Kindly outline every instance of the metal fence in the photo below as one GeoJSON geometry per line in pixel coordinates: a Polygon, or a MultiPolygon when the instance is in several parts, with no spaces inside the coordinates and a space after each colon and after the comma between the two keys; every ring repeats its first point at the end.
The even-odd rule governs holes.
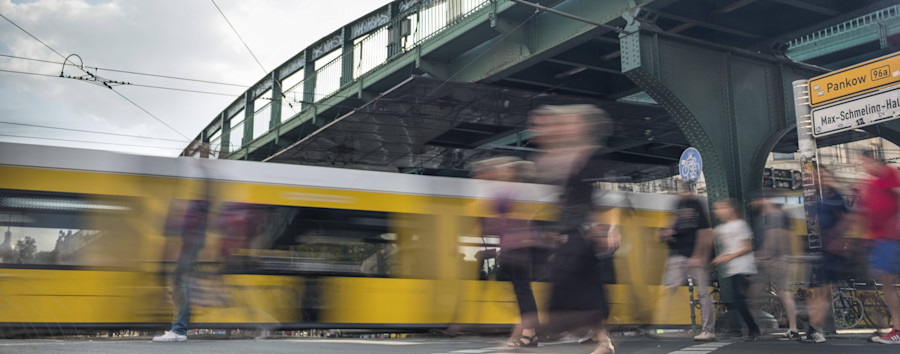
{"type": "Polygon", "coordinates": [[[900,5],[895,5],[844,22],[809,34],[795,39],[789,42],[790,48],[794,48],[814,42],[843,34],[867,26],[876,25],[886,20],[900,17],[900,5]]]}
{"type": "MultiPolygon", "coordinates": [[[[399,15],[353,39],[353,45],[339,53],[341,46],[317,58],[315,71],[307,76],[302,69],[281,80],[281,123],[299,117],[300,113],[322,100],[332,96],[343,87],[357,80],[372,71],[392,61],[400,55],[413,49],[477,11],[489,5],[492,0],[410,0],[399,3],[399,15]],[[350,67],[350,77],[342,78],[346,66],[350,67]]],[[[246,144],[268,132],[271,118],[272,91],[268,90],[254,98],[253,130],[245,142],[243,125],[246,117],[242,111],[227,118],[230,122],[228,152],[235,152],[246,144]]],[[[228,155],[215,153],[221,148],[221,134],[210,140],[213,155],[228,155]]]]}

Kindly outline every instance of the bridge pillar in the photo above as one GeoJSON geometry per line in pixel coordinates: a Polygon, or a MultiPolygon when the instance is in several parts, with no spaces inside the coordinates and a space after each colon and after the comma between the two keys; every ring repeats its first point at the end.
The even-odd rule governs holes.
{"type": "Polygon", "coordinates": [[[703,157],[703,170],[710,202],[727,198],[743,200],[748,192],[761,188],[762,174],[768,154],[781,137],[795,127],[791,81],[817,75],[814,69],[771,56],[722,46],[642,28],[633,19],[620,38],[622,70],[625,75],[661,105],[674,119],[691,144],[699,150],[703,157]]]}

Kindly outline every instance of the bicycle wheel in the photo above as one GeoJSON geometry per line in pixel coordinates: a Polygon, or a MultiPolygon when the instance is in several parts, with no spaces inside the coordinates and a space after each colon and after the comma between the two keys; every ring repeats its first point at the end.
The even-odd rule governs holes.
{"type": "Polygon", "coordinates": [[[862,320],[864,316],[864,310],[862,302],[854,297],[839,296],[833,300],[832,307],[834,322],[836,328],[841,329],[848,329],[857,326],[862,320]]]}
{"type": "Polygon", "coordinates": [[[869,293],[862,293],[860,297],[862,301],[865,314],[864,315],[865,324],[877,328],[886,328],[891,326],[891,322],[889,310],[881,297],[877,295],[869,293]]]}

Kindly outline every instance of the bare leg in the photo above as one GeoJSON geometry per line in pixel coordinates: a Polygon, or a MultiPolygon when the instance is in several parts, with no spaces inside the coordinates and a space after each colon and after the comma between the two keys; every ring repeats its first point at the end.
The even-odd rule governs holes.
{"type": "Polygon", "coordinates": [[[893,320],[893,328],[899,330],[900,330],[900,297],[898,297],[897,291],[893,285],[898,280],[895,276],[888,274],[883,274],[878,277],[880,282],[883,284],[883,297],[893,320]]]}
{"type": "Polygon", "coordinates": [[[615,354],[615,349],[613,345],[604,321],[604,322],[595,326],[594,330],[598,341],[598,345],[594,351],[590,354],[615,354]]]}
{"type": "Polygon", "coordinates": [[[778,291],[778,296],[784,306],[789,323],[789,331],[793,332],[797,332],[797,320],[796,322],[797,313],[796,306],[791,292],[786,290],[778,291]]]}
{"type": "Polygon", "coordinates": [[[521,323],[517,323],[514,327],[508,341],[509,343],[513,343],[517,342],[519,338],[523,335],[523,328],[521,323]]]}
{"type": "Polygon", "coordinates": [[[811,289],[812,300],[810,303],[810,326],[821,329],[824,323],[827,312],[830,307],[830,303],[828,300],[828,295],[831,289],[829,284],[811,289]]]}

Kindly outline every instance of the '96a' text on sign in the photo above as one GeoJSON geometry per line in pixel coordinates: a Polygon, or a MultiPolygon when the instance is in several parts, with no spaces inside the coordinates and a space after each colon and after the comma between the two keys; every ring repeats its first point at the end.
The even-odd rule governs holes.
{"type": "Polygon", "coordinates": [[[890,86],[900,82],[900,51],[862,63],[813,78],[809,80],[810,106],[815,107],[839,100],[848,98],[880,88],[890,86]]]}

